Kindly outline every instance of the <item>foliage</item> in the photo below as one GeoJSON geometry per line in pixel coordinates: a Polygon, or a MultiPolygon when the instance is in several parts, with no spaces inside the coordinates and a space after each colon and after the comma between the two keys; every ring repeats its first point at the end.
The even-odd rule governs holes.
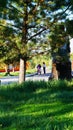
{"type": "MultiPolygon", "coordinates": [[[[6,23],[4,23],[6,26],[0,26],[0,62],[4,62],[6,64],[14,63],[17,59],[18,62],[19,59],[18,50],[15,44],[15,39],[14,32],[11,28],[7,27],[7,26],[6,23]]],[[[2,23],[3,25],[3,22],[1,22],[2,23]]]]}
{"type": "Polygon", "coordinates": [[[69,81],[63,80],[65,81],[58,80],[60,81],[51,81],[47,82],[43,81],[36,82],[38,81],[33,82],[33,81],[26,82],[20,85],[16,84],[1,86],[0,89],[0,126],[1,130],[22,130],[26,129],[31,130],[53,130],[69,130],[73,129],[73,116],[72,118],[73,112],[73,81],[69,81]]]}
{"type": "Polygon", "coordinates": [[[73,53],[69,56],[71,57],[71,62],[73,59],[73,53]]]}
{"type": "Polygon", "coordinates": [[[35,68],[38,64],[39,62],[42,66],[43,62],[45,62],[46,66],[50,66],[50,61],[51,59],[48,53],[47,56],[43,54],[44,55],[38,55],[34,57],[30,60],[30,66],[31,68],[35,68]]]}
{"type": "MultiPolygon", "coordinates": [[[[4,33],[1,36],[1,44],[7,43],[7,42],[9,43],[8,46],[5,44],[6,48],[4,55],[3,54],[5,48],[1,46],[1,50],[3,50],[1,54],[2,57],[1,58],[6,60],[5,57],[6,54],[7,58],[11,57],[12,58],[8,60],[11,62],[10,60],[12,59],[12,63],[16,56],[16,60],[22,59],[23,60],[26,62],[26,61],[39,53],[44,54],[42,53],[46,52],[45,55],[49,50],[49,45],[47,33],[48,34],[49,32],[53,32],[53,29],[55,25],[59,22],[66,21],[68,15],[67,11],[70,11],[70,14],[72,14],[72,2],[71,4],[70,0],[63,0],[59,2],[59,0],[50,0],[52,1],[44,0],[31,0],[33,1],[27,0],[13,0],[11,1],[7,0],[2,3],[2,0],[0,2],[0,16],[1,20],[0,25],[2,30],[3,28],[5,29],[1,32],[0,33],[4,33]],[[11,45],[13,49],[11,49],[11,55],[10,52],[6,49],[10,50],[11,47],[11,45]],[[3,39],[2,37],[3,35],[3,39]]],[[[24,71],[24,73],[23,75],[26,73],[24,71]]],[[[22,69],[21,69],[19,70],[24,70],[22,69]]],[[[25,79],[23,77],[21,78],[25,79]]],[[[23,67],[24,69],[24,64],[23,67]]]]}
{"type": "Polygon", "coordinates": [[[67,31],[65,31],[65,27],[64,23],[57,23],[53,29],[53,31],[50,35],[49,38],[51,45],[51,52],[52,56],[54,59],[55,60],[61,62],[66,62],[69,60],[70,54],[69,56],[70,50],[69,43],[70,45],[69,41],[69,37],[67,31]]]}
{"type": "Polygon", "coordinates": [[[72,38],[73,36],[73,28],[72,30],[73,26],[73,20],[67,20],[66,22],[67,32],[72,38]]]}

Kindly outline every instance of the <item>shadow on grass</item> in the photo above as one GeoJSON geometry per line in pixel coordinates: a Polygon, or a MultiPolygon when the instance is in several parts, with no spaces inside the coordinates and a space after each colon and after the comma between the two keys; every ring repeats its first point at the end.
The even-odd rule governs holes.
{"type": "Polygon", "coordinates": [[[67,118],[69,119],[65,118],[61,119],[57,118],[54,116],[50,116],[43,114],[43,115],[41,114],[36,116],[34,115],[27,115],[29,114],[25,115],[20,115],[16,114],[18,115],[10,116],[9,115],[2,118],[0,118],[0,125],[2,129],[0,130],[2,130],[8,127],[8,128],[12,127],[17,129],[15,130],[28,130],[26,129],[31,130],[29,129],[35,130],[33,129],[40,130],[56,130],[54,129],[59,130],[68,130],[66,129],[71,130],[73,127],[73,118],[67,118]]]}
{"type": "Polygon", "coordinates": [[[31,82],[25,82],[24,84],[18,85],[16,84],[12,86],[8,86],[0,89],[0,114],[1,112],[0,120],[0,124],[2,124],[1,128],[9,127],[13,125],[17,130],[21,129],[22,130],[26,129],[30,130],[32,127],[32,130],[36,129],[37,130],[55,130],[53,129],[59,130],[63,130],[65,126],[67,130],[68,126],[69,127],[71,128],[68,130],[71,130],[73,125],[73,117],[71,116],[73,109],[73,89],[72,84],[69,83],[65,81],[65,82],[60,81],[60,82],[53,81],[51,82],[45,82],[43,81],[39,82],[35,82],[29,81],[31,82]]]}

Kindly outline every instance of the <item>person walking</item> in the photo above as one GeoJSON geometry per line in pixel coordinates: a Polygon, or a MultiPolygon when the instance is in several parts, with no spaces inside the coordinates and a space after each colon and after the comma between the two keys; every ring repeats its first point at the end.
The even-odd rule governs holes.
{"type": "Polygon", "coordinates": [[[38,64],[37,67],[37,74],[41,74],[41,64],[38,64]]]}
{"type": "Polygon", "coordinates": [[[43,73],[46,74],[46,65],[44,61],[43,63],[43,67],[42,65],[43,69],[43,73]]]}

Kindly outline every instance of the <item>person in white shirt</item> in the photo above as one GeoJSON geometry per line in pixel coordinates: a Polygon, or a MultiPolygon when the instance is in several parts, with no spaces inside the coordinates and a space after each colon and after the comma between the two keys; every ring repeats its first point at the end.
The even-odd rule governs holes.
{"type": "Polygon", "coordinates": [[[43,73],[46,74],[46,66],[44,61],[43,63],[43,67],[42,65],[43,69],[43,73]]]}

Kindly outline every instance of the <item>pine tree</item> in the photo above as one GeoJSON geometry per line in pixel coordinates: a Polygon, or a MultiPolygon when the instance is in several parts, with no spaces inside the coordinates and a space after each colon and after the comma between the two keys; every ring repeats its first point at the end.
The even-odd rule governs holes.
{"type": "MultiPolygon", "coordinates": [[[[5,0],[4,1],[0,0],[0,15],[2,22],[6,22],[6,24],[5,26],[13,30],[14,32],[15,39],[11,36],[10,37],[11,38],[15,40],[15,45],[16,46],[18,51],[19,51],[20,67],[19,82],[21,83],[25,80],[26,68],[26,61],[35,54],[33,53],[35,52],[39,53],[38,49],[42,49],[42,47],[45,43],[46,39],[45,41],[46,36],[44,36],[48,33],[53,32],[53,29],[56,23],[60,21],[65,20],[68,14],[67,15],[67,10],[71,10],[72,6],[72,5],[69,0],[68,1],[64,0],[60,1],[61,0],[50,0],[52,1],[46,0],[11,0],[13,1],[5,0]],[[36,50],[37,48],[37,51],[34,50],[36,50]]],[[[9,36],[5,36],[8,38],[9,36]]],[[[4,30],[3,32],[5,32],[4,30]]],[[[7,34],[9,35],[9,33],[7,34]]],[[[6,42],[6,39],[5,40],[6,42]]]]}

